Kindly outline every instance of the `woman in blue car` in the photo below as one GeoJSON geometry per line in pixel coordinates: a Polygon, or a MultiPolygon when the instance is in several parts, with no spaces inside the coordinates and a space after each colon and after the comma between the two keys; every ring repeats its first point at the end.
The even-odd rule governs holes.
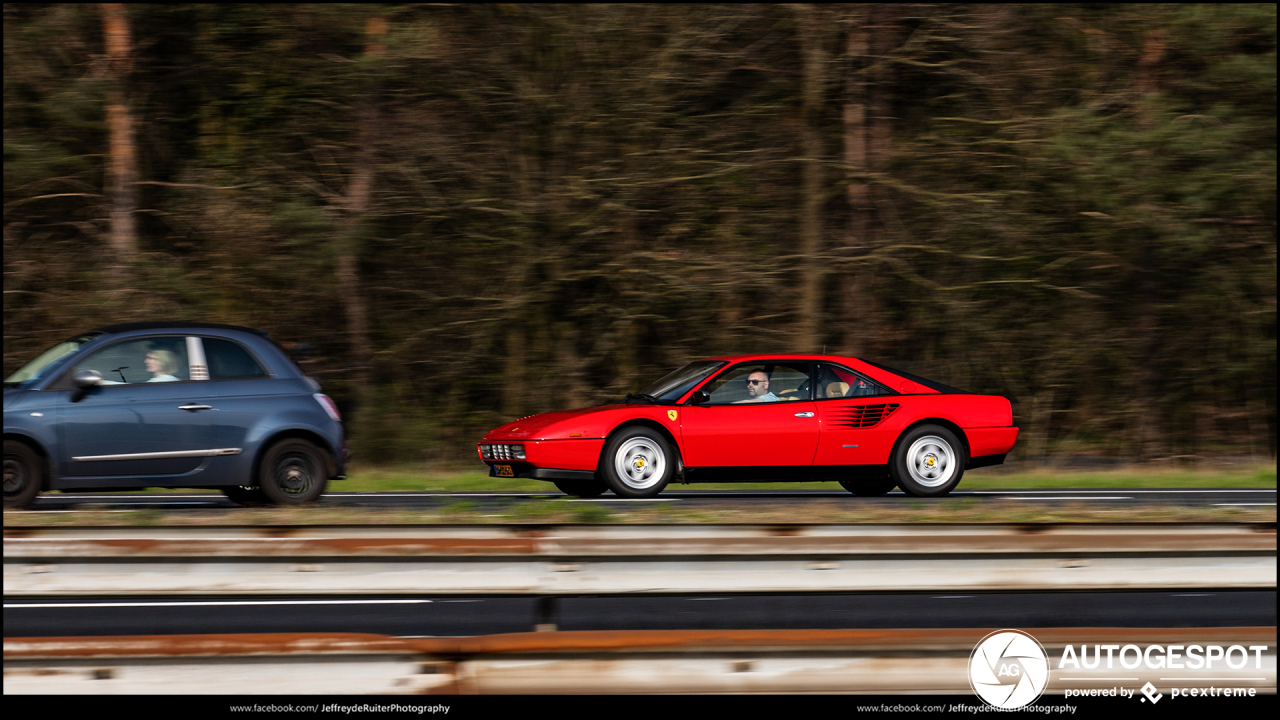
{"type": "Polygon", "coordinates": [[[166,350],[155,350],[147,352],[144,362],[145,370],[153,376],[146,382],[171,382],[180,380],[173,374],[177,369],[177,360],[175,354],[166,350]]]}

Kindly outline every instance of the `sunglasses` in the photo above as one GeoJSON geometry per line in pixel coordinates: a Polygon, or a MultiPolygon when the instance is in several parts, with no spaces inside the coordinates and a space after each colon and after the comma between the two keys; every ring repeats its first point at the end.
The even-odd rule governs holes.
{"type": "Polygon", "coordinates": [[[746,383],[753,386],[762,383],[767,383],[769,380],[747,380],[746,383]]]}

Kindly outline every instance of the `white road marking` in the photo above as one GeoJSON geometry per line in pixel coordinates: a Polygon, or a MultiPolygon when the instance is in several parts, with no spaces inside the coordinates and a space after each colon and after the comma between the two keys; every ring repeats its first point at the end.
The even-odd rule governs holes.
{"type": "Polygon", "coordinates": [[[1277,503],[1218,503],[1214,506],[1273,506],[1277,505],[1277,503]]]}
{"type": "Polygon", "coordinates": [[[73,513],[82,514],[89,511],[96,512],[122,513],[127,512],[138,512],[137,509],[100,510],[88,510],[83,509],[79,510],[25,510],[21,512],[25,513],[44,513],[48,514],[61,513],[73,513]]]}
{"type": "Polygon", "coordinates": [[[59,603],[5,603],[4,610],[30,608],[92,608],[115,607],[185,607],[208,606],[256,606],[279,605],[343,605],[366,604],[422,604],[435,602],[427,599],[387,599],[383,600],[300,600],[254,601],[193,601],[187,602],[177,601],[155,602],[59,603]]]}
{"type": "Polygon", "coordinates": [[[646,498],[642,499],[636,498],[570,498],[577,502],[673,502],[678,501],[678,498],[646,498]]]}
{"type": "Polygon", "coordinates": [[[40,496],[47,499],[62,499],[66,498],[85,499],[119,500],[124,499],[144,499],[148,500],[162,498],[185,499],[218,499],[224,496],[220,493],[212,493],[196,495],[129,493],[98,495],[91,495],[71,493],[59,493],[40,496]]]}
{"type": "MultiPolygon", "coordinates": [[[[1148,494],[1152,493],[1167,494],[1222,493],[1237,493],[1276,492],[1276,488],[1258,488],[1254,489],[1124,489],[1125,492],[1148,494]]],[[[1037,489],[1021,490],[1009,489],[1011,490],[961,491],[965,494],[1019,494],[1065,492],[1093,493],[1098,492],[1114,492],[1116,489],[1061,489],[1057,490],[1047,489],[1037,489]]]]}
{"type": "Polygon", "coordinates": [[[326,492],[324,497],[367,497],[371,496],[380,497],[553,497],[563,494],[556,492],[436,492],[420,491],[395,493],[389,492],[326,492]]]}
{"type": "Polygon", "coordinates": [[[1026,500],[1091,500],[1133,500],[1133,497],[1121,496],[1008,496],[1003,499],[1026,500]]]}

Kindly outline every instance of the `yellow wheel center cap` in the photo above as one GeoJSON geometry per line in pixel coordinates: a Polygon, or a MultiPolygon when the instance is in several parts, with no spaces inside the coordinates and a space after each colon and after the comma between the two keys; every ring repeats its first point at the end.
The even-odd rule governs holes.
{"type": "Polygon", "coordinates": [[[636,460],[636,467],[638,468],[642,468],[646,465],[644,459],[641,458],[636,460]]]}
{"type": "Polygon", "coordinates": [[[926,462],[929,466],[933,466],[935,463],[935,459],[931,457],[926,460],[926,462]]]}

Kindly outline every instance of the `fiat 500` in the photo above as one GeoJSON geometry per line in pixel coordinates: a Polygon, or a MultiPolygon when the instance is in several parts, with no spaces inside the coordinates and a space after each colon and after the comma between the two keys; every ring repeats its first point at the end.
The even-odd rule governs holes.
{"type": "Polygon", "coordinates": [[[147,487],[218,488],[236,503],[298,504],[313,501],[323,493],[328,479],[342,477],[347,457],[343,426],[336,406],[263,331],[217,324],[156,322],[109,326],[81,334],[54,345],[4,381],[4,507],[27,507],[41,490],[135,490],[147,487]]]}
{"type": "Polygon", "coordinates": [[[688,364],[619,403],[590,408],[545,413],[522,418],[491,431],[478,443],[479,458],[490,467],[490,476],[549,480],[565,494],[592,497],[610,490],[621,497],[644,498],[656,496],[669,482],[835,481],[857,496],[883,495],[896,487],[919,498],[945,495],[956,487],[966,469],[1002,464],[1018,438],[1010,402],[1004,397],[974,394],[869,361],[828,355],[745,355],[704,359],[688,364]]]}

